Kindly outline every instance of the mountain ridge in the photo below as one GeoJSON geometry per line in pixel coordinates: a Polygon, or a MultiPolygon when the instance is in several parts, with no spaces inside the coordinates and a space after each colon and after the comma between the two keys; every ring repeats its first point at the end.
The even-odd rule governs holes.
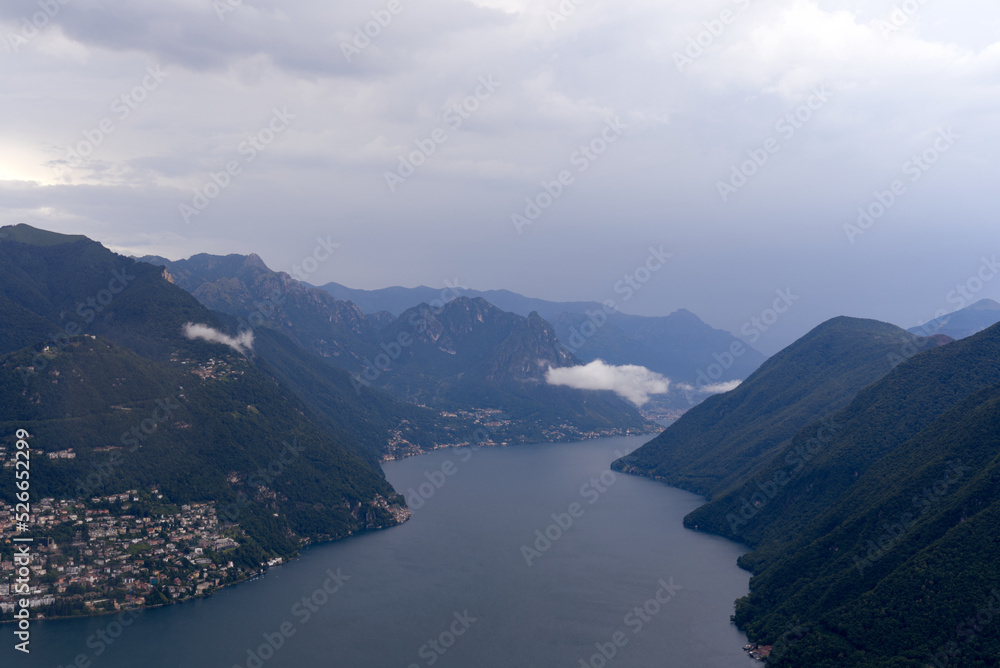
{"type": "MultiPolygon", "coordinates": [[[[291,556],[306,544],[396,524],[406,519],[405,505],[377,465],[360,455],[359,432],[349,426],[365,419],[358,413],[337,423],[319,421],[313,412],[251,349],[226,344],[235,318],[208,310],[187,292],[167,281],[162,268],[123,257],[86,238],[54,238],[20,229],[17,234],[29,244],[6,236],[0,244],[0,310],[5,336],[0,337],[0,430],[9,435],[25,429],[32,442],[32,498],[52,497],[90,506],[108,503],[100,500],[123,494],[156,516],[192,502],[219,512],[219,531],[233,539],[226,555],[211,554],[222,576],[204,584],[208,588],[248,578],[274,559],[291,556]],[[200,324],[211,340],[194,340],[183,334],[188,323],[200,324]],[[238,510],[226,520],[220,512],[228,506],[238,510]],[[278,464],[280,474],[259,476],[278,464]]],[[[114,577],[98,593],[124,604],[126,591],[114,577]]],[[[165,584],[148,590],[150,603],[172,600],[165,584]]],[[[83,602],[74,597],[60,615],[83,612],[83,602]]],[[[187,576],[191,564],[173,560],[168,570],[187,576]]],[[[74,530],[52,526],[68,549],[74,530]]],[[[0,488],[2,501],[13,503],[12,486],[0,488]]],[[[173,592],[185,598],[195,595],[194,586],[173,592]]]]}
{"type": "MultiPolygon", "coordinates": [[[[1000,628],[982,628],[962,643],[963,605],[982,605],[991,584],[1000,583],[1000,567],[995,560],[1000,508],[1000,325],[943,346],[939,337],[918,338],[883,322],[836,318],[788,348],[815,347],[839,327],[861,325],[871,334],[898,337],[887,346],[860,347],[854,339],[841,341],[837,351],[855,358],[845,367],[860,373],[877,360],[881,377],[849,396],[845,391],[831,407],[813,406],[798,419],[813,418],[788,438],[789,425],[744,419],[738,426],[758,434],[754,442],[774,442],[739,464],[721,455],[701,463],[718,475],[701,486],[710,499],[685,517],[685,526],[738,540],[751,548],[738,562],[753,574],[749,594],[737,601],[735,621],[755,643],[774,645],[767,665],[791,668],[798,666],[884,668],[949,664],[978,668],[993,665],[1000,642],[1000,628]]],[[[739,389],[705,402],[665,431],[675,440],[669,455],[686,467],[701,451],[689,433],[728,403],[792,360],[787,349],[770,360],[739,389]]],[[[717,437],[705,446],[727,454],[725,438],[717,437]]],[[[816,373],[798,364],[796,373],[808,379],[816,373]]],[[[833,372],[839,368],[834,358],[824,355],[833,372]]],[[[617,465],[629,471],[628,456],[617,465]]]]}
{"type": "Polygon", "coordinates": [[[941,316],[921,325],[909,329],[908,331],[923,336],[928,336],[936,334],[944,334],[956,339],[966,338],[992,326],[1000,321],[1000,303],[990,299],[981,299],[971,305],[949,314],[941,316]]]}
{"type": "Polygon", "coordinates": [[[689,411],[660,435],[628,456],[615,462],[615,468],[656,478],[710,497],[749,471],[757,460],[784,442],[809,423],[848,404],[858,392],[894,369],[895,356],[938,342],[924,341],[891,324],[841,316],[824,322],[767,361],[735,390],[709,398],[689,411]]]}

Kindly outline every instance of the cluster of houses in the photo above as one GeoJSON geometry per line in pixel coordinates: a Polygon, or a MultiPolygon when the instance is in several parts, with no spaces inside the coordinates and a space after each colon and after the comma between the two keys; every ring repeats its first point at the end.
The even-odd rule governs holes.
{"type": "MultiPolygon", "coordinates": [[[[255,575],[234,566],[227,554],[239,547],[237,528],[220,523],[213,503],[195,503],[179,506],[163,506],[162,494],[142,497],[136,489],[124,493],[82,500],[43,498],[34,505],[30,534],[36,538],[32,548],[29,604],[43,615],[52,610],[56,615],[72,609],[73,614],[163,603],[164,599],[179,600],[210,593],[219,587],[255,575]],[[155,499],[159,513],[139,512],[139,505],[155,499]]],[[[12,517],[0,517],[0,544],[6,547],[0,570],[11,573],[14,566],[9,547],[17,529],[12,517]]],[[[0,583],[0,613],[11,613],[23,595],[15,596],[10,582],[0,583]]]]}
{"type": "Polygon", "coordinates": [[[753,658],[759,661],[765,661],[772,651],[773,645],[748,644],[742,648],[753,658]]]}

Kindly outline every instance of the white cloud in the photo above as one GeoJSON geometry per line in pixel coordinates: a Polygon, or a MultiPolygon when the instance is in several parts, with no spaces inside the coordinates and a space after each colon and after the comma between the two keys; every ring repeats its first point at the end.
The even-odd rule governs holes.
{"type": "Polygon", "coordinates": [[[703,392],[711,394],[718,394],[728,392],[735,389],[743,382],[740,380],[731,380],[731,381],[714,384],[702,388],[703,392]]]}
{"type": "Polygon", "coordinates": [[[644,367],[635,365],[614,366],[606,363],[602,360],[597,360],[582,366],[558,368],[549,368],[546,374],[546,379],[549,384],[567,386],[577,389],[596,390],[610,390],[638,406],[642,406],[649,401],[649,394],[667,394],[670,384],[669,379],[644,367]]]}
{"type": "Polygon", "coordinates": [[[184,325],[183,330],[184,336],[189,339],[202,339],[211,342],[221,343],[229,346],[241,353],[245,354],[248,350],[252,350],[254,338],[253,333],[249,331],[245,331],[235,338],[229,336],[205,324],[197,324],[188,322],[184,325]]]}
{"type": "Polygon", "coordinates": [[[719,394],[731,391],[737,387],[743,382],[740,380],[732,380],[703,386],[696,387],[689,384],[677,384],[678,388],[685,391],[706,394],[719,394]]]}

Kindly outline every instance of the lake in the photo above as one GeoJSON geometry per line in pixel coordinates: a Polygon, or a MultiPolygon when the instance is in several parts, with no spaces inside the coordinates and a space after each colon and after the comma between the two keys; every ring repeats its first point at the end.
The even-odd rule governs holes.
{"type": "Polygon", "coordinates": [[[389,482],[410,498],[413,519],[401,526],[307,549],[299,559],[272,569],[260,579],[223,590],[208,598],[128,616],[37,622],[33,626],[31,658],[13,651],[12,626],[2,626],[4,665],[145,668],[309,668],[313,667],[382,668],[639,667],[729,668],[759,665],[740,649],[747,639],[729,622],[734,599],[748,592],[749,575],[735,566],[743,546],[682,528],[682,517],[704,501],[699,497],[650,480],[610,472],[609,463],[649,439],[635,437],[483,449],[444,450],[384,465],[389,482]]]}

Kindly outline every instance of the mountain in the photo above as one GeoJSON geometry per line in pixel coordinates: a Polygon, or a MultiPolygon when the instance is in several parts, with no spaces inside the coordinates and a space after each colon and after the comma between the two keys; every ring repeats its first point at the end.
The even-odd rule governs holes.
{"type": "MultiPolygon", "coordinates": [[[[713,488],[711,500],[685,517],[685,525],[740,540],[752,548],[739,562],[754,573],[749,595],[737,602],[735,620],[755,642],[775,645],[767,665],[882,668],[932,665],[993,666],[1000,643],[1000,627],[987,623],[1000,600],[1000,565],[995,558],[1000,530],[1000,333],[1000,324],[971,337],[918,352],[914,346],[892,354],[893,369],[860,391],[846,406],[819,417],[787,439],[787,429],[779,425],[772,436],[766,419],[755,425],[777,444],[741,466],[736,475],[713,488]]],[[[712,463],[722,478],[734,473],[722,458],[712,463]]],[[[728,394],[703,404],[703,411],[725,404],[728,394]]],[[[682,459],[679,432],[668,454],[682,459]]],[[[691,442],[692,457],[698,457],[700,447],[691,442]]]]}
{"type": "MultiPolygon", "coordinates": [[[[0,387],[0,433],[13,434],[20,428],[31,432],[33,498],[88,500],[133,490],[147,498],[156,489],[163,507],[207,503],[214,509],[237,506],[236,520],[226,525],[240,546],[228,556],[247,575],[272,557],[292,555],[301,545],[397,523],[405,514],[403,503],[376,466],[357,453],[364,451],[354,426],[366,420],[346,406],[341,416],[321,418],[255,354],[247,340],[224,342],[235,319],[208,310],[188,293],[167,281],[165,269],[117,255],[92,240],[19,227],[0,229],[0,387]],[[187,323],[203,324],[215,340],[189,339],[183,334],[187,323]]],[[[295,346],[276,333],[266,336],[265,345],[295,346]]],[[[0,498],[12,503],[13,486],[2,486],[0,498]]]]}
{"type": "Polygon", "coordinates": [[[533,311],[550,321],[565,312],[581,313],[603,309],[602,304],[595,302],[555,302],[523,296],[507,290],[478,291],[459,286],[456,279],[456,285],[441,290],[422,286],[414,288],[394,287],[372,290],[353,289],[333,282],[318,287],[336,298],[354,303],[365,313],[388,312],[397,317],[405,311],[422,303],[434,304],[435,300],[448,301],[457,293],[470,298],[482,298],[500,309],[527,317],[533,311]]]}
{"type": "Polygon", "coordinates": [[[756,637],[778,637],[794,624],[810,629],[768,665],[787,667],[806,665],[821,667],[959,666],[970,668],[994,667],[1000,646],[1000,629],[989,623],[1000,602],[1000,568],[996,558],[1000,538],[1000,386],[993,385],[968,396],[872,465],[836,502],[824,508],[790,540],[783,540],[779,551],[753,579],[751,594],[737,603],[736,621],[756,637]]]}
{"type": "Polygon", "coordinates": [[[416,288],[395,287],[378,290],[355,290],[336,283],[328,283],[321,288],[338,299],[350,300],[366,313],[386,312],[398,315],[421,302],[433,304],[450,301],[457,294],[472,298],[482,298],[500,309],[526,317],[535,312],[552,324],[561,343],[576,356],[585,362],[601,359],[615,365],[634,364],[646,367],[692,389],[654,398],[654,403],[682,412],[706,397],[704,388],[720,382],[745,379],[765,361],[766,357],[728,332],[710,327],[689,310],[681,309],[664,317],[648,317],[623,314],[596,302],[555,302],[526,297],[506,290],[478,291],[459,287],[436,290],[423,286],[416,288]]]}
{"type": "MultiPolygon", "coordinates": [[[[780,446],[777,452],[738,485],[731,487],[691,514],[686,521],[754,543],[791,535],[831,503],[874,463],[892,451],[970,395],[1000,381],[1000,328],[995,327],[978,335],[916,354],[879,380],[860,391],[846,407],[809,424],[780,446]],[[780,508],[775,504],[763,504],[751,517],[734,528],[725,518],[758,491],[756,483],[770,480],[781,471],[796,470],[781,490],[785,498],[799,500],[794,506],[780,508]]],[[[747,564],[756,559],[748,555],[747,564]]]]}
{"type": "Polygon", "coordinates": [[[887,374],[904,356],[938,344],[940,340],[923,340],[893,325],[871,320],[840,317],[825,322],[767,361],[743,383],[732,391],[711,397],[689,411],[657,437],[626,457],[615,462],[615,468],[656,478],[700,494],[711,496],[752,472],[756,464],[808,424],[849,404],[860,390],[887,374]]]}
{"type": "Polygon", "coordinates": [[[459,297],[437,308],[425,304],[406,311],[382,332],[382,355],[367,363],[357,380],[383,388],[413,401],[449,410],[499,412],[493,428],[502,440],[569,440],[599,433],[621,433],[627,430],[646,430],[649,426],[632,406],[609,391],[586,391],[548,385],[545,379],[546,369],[578,365],[580,361],[563,348],[550,325],[535,312],[526,317],[500,310],[482,298],[459,297]]]}
{"type": "Polygon", "coordinates": [[[553,322],[560,339],[585,361],[601,359],[613,364],[640,364],[677,382],[703,387],[719,382],[745,379],[766,360],[764,356],[728,332],[712,328],[687,309],[681,309],[667,316],[659,317],[636,316],[618,313],[606,314],[606,322],[592,314],[564,313],[553,322]]]}
{"type": "Polygon", "coordinates": [[[361,446],[354,451],[374,465],[385,459],[395,459],[445,446],[462,445],[473,442],[486,445],[495,443],[490,438],[476,435],[481,426],[474,417],[464,419],[397,399],[384,390],[359,383],[346,371],[327,363],[277,332],[266,327],[256,327],[254,352],[269,373],[285,385],[311,409],[315,420],[351,447],[361,446]]]}
{"type": "Polygon", "coordinates": [[[398,401],[379,388],[369,388],[352,381],[349,371],[362,368],[362,361],[378,354],[377,324],[350,303],[336,300],[325,292],[306,286],[285,273],[271,271],[257,255],[200,255],[175,262],[152,255],[140,260],[166,268],[168,280],[191,293],[208,308],[237,317],[229,326],[253,330],[256,337],[255,352],[266,371],[293,390],[325,426],[373,465],[383,459],[422,452],[443,445],[467,442],[477,428],[475,421],[442,416],[440,412],[398,401]]]}
{"type": "Polygon", "coordinates": [[[943,334],[955,339],[962,339],[977,333],[992,326],[1000,321],[1000,303],[990,299],[982,299],[967,307],[930,321],[920,326],[907,330],[922,336],[930,336],[936,334],[943,334]]]}
{"type": "Polygon", "coordinates": [[[67,235],[39,229],[25,224],[0,227],[0,243],[11,241],[38,246],[60,245],[77,241],[84,241],[89,240],[83,235],[67,235]]]}
{"type": "Polygon", "coordinates": [[[549,326],[537,315],[525,317],[505,312],[479,299],[480,308],[464,311],[458,304],[469,304],[469,298],[438,294],[439,301],[409,309],[397,317],[384,310],[365,316],[355,305],[269,269],[257,255],[198,256],[175,262],[152,256],[142,259],[166,267],[170,279],[209,307],[249,321],[256,331],[273,330],[296,342],[304,351],[324,357],[336,370],[290,358],[297,356],[263,344],[256,349],[278,376],[321,416],[341,413],[344,403],[352,406],[350,414],[366,413],[365,455],[382,458],[423,451],[437,446],[469,442],[469,434],[479,432],[486,418],[485,409],[505,411],[505,419],[492,435],[500,442],[556,440],[649,427],[630,405],[609,395],[598,398],[590,393],[545,385],[543,358],[560,367],[572,357],[553,348],[560,347],[549,326]],[[414,345],[383,372],[400,337],[414,337],[414,345]],[[439,352],[438,328],[461,348],[461,354],[439,352]],[[532,365],[531,373],[515,380],[510,373],[518,365],[532,365]],[[545,402],[556,402],[560,408],[553,412],[545,402]],[[385,393],[405,401],[394,403],[385,393]],[[454,390],[456,377],[463,381],[454,390]]]}
{"type": "Polygon", "coordinates": [[[653,397],[643,411],[650,415],[669,417],[679,415],[711,394],[716,384],[746,378],[767,358],[726,331],[713,329],[685,308],[663,317],[632,316],[616,312],[597,302],[554,302],[527,297],[505,290],[476,291],[455,284],[438,291],[429,287],[356,290],[333,282],[318,288],[269,269],[257,255],[212,256],[203,254],[175,262],[151,255],[141,260],[167,267],[173,280],[211,308],[275,328],[304,347],[353,372],[382,353],[371,345],[396,319],[422,303],[438,309],[458,297],[483,299],[501,310],[527,318],[533,313],[552,323],[562,347],[585,363],[600,359],[615,365],[641,365],[674,381],[674,392],[653,397]]]}
{"type": "MultiPolygon", "coordinates": [[[[784,665],[832,665],[842,657],[855,657],[860,665],[993,665],[1000,642],[1000,630],[977,623],[978,610],[993,602],[990,589],[1000,581],[996,559],[1000,438],[1000,414],[997,410],[1000,379],[1000,325],[979,334],[915,357],[866,390],[847,408],[831,416],[830,422],[839,425],[836,435],[782,492],[785,513],[748,522],[746,534],[761,537],[760,549],[748,556],[747,565],[758,571],[750,596],[738,605],[738,619],[754,632],[768,632],[792,616],[816,620],[817,639],[792,649],[784,665]],[[791,590],[794,581],[800,586],[784,605],[762,606],[763,601],[777,601],[791,590]],[[911,663],[891,662],[897,656],[906,657],[911,663]]],[[[767,515],[770,504],[758,514],[767,515]]]]}
{"type": "Polygon", "coordinates": [[[327,292],[310,287],[294,279],[286,273],[271,271],[256,254],[218,256],[200,253],[185,260],[171,261],[155,256],[144,257],[139,260],[166,267],[170,280],[189,292],[208,308],[244,318],[253,326],[266,324],[312,352],[337,361],[341,366],[351,367],[362,357],[375,354],[376,327],[353,303],[332,298],[327,292]]]}

